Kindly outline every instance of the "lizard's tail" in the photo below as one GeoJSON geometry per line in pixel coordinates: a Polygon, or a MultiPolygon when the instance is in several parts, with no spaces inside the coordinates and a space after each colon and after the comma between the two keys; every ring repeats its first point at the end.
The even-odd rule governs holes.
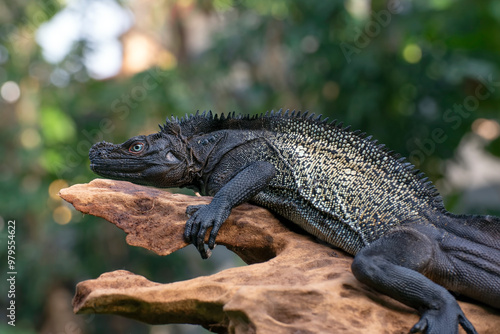
{"type": "Polygon", "coordinates": [[[500,218],[498,217],[487,215],[456,215],[450,214],[449,218],[454,221],[441,227],[448,232],[460,237],[471,241],[480,244],[493,248],[500,251],[500,218]]]}
{"type": "Polygon", "coordinates": [[[449,261],[453,264],[454,272],[452,276],[448,277],[448,287],[452,290],[488,304],[496,308],[500,308],[500,218],[492,216],[466,215],[450,215],[448,221],[441,227],[448,232],[440,241],[440,248],[446,254],[449,261]]]}

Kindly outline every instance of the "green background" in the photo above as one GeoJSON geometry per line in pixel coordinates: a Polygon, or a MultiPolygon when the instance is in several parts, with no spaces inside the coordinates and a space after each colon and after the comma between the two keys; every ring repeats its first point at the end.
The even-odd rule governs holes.
{"type": "Polygon", "coordinates": [[[124,233],[101,219],[80,214],[57,197],[57,191],[63,186],[88,182],[96,177],[89,169],[88,150],[93,143],[103,140],[118,143],[136,135],[155,132],[167,116],[180,116],[200,110],[254,114],[280,108],[306,110],[342,121],[370,134],[393,150],[407,157],[433,181],[444,196],[447,209],[456,213],[500,214],[499,156],[500,48],[500,3],[496,1],[323,1],[293,0],[147,1],[140,5],[133,1],[118,3],[125,8],[130,7],[137,25],[150,22],[139,30],[145,35],[154,36],[161,47],[157,62],[138,72],[123,72],[105,80],[97,80],[88,75],[84,60],[92,46],[88,39],[80,38],[61,62],[48,63],[35,39],[38,27],[65,8],[65,1],[1,1],[0,6],[0,85],[12,80],[21,90],[20,98],[13,102],[0,98],[1,171],[0,234],[0,276],[5,283],[7,268],[7,222],[16,219],[16,328],[6,326],[7,284],[0,293],[0,332],[5,333],[151,333],[204,332],[195,326],[149,326],[116,316],[72,316],[70,302],[76,283],[116,269],[125,269],[159,282],[170,282],[206,274],[242,263],[220,247],[209,261],[201,261],[193,246],[164,258],[125,244],[124,233]],[[203,36],[205,48],[195,51],[189,47],[193,15],[213,20],[215,28],[203,36]],[[478,155],[492,164],[476,170],[467,165],[478,155]],[[473,149],[462,154],[459,148],[473,142],[473,149]],[[56,78],[63,73],[63,84],[56,78]],[[466,172],[456,175],[457,167],[466,172]]]}

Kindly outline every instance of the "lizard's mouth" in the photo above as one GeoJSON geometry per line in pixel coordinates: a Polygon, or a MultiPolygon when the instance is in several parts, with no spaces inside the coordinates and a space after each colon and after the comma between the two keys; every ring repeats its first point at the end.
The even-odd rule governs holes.
{"type": "Polygon", "coordinates": [[[95,162],[90,163],[90,169],[95,173],[101,176],[106,177],[118,179],[134,179],[142,177],[143,168],[136,165],[135,167],[122,159],[118,160],[110,160],[105,163],[95,162]]]}
{"type": "Polygon", "coordinates": [[[104,142],[93,145],[89,152],[90,167],[93,172],[101,176],[110,178],[132,180],[141,179],[143,173],[148,167],[145,159],[138,159],[131,156],[127,156],[127,153],[122,150],[120,146],[104,142]]]}
{"type": "MultiPolygon", "coordinates": [[[[129,142],[117,145],[105,142],[101,142],[92,146],[89,152],[90,166],[91,170],[96,174],[102,177],[132,182],[137,184],[148,185],[152,185],[158,187],[171,187],[184,185],[190,182],[185,161],[180,160],[171,152],[164,153],[161,148],[148,150],[139,154],[134,153],[129,142]]],[[[142,138],[141,142],[147,140],[142,138]]]]}

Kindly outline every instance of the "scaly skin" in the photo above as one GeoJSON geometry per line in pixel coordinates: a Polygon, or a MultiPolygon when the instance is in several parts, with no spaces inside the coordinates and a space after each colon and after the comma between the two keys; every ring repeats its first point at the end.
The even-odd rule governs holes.
{"type": "Polygon", "coordinates": [[[192,115],[180,120],[168,120],[159,133],[135,137],[120,145],[102,142],[94,145],[89,152],[92,170],[101,176],[159,187],[190,187],[214,198],[210,204],[190,207],[184,237],[196,246],[203,258],[207,258],[214,247],[217,233],[235,206],[247,201],[260,205],[293,222],[317,237],[354,255],[352,271],[360,281],[418,310],[422,318],[410,331],[430,333],[458,333],[459,324],[469,333],[476,332],[448,290],[460,293],[500,309],[500,218],[488,216],[457,216],[446,211],[434,187],[409,164],[363,134],[320,119],[281,112],[257,117],[214,116],[210,114],[192,115]],[[210,229],[207,250],[204,243],[205,236],[210,229]]]}

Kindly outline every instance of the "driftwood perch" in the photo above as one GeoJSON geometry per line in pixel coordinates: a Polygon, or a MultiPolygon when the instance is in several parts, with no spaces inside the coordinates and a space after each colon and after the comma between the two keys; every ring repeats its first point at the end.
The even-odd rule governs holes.
{"type": "MultiPolygon", "coordinates": [[[[351,258],[342,252],[316,242],[313,238],[292,232],[265,209],[245,204],[234,209],[228,220],[219,231],[217,242],[239,255],[250,266],[228,269],[207,277],[201,277],[181,282],[166,284],[152,282],[141,276],[121,270],[103,274],[97,279],[84,281],[77,285],[73,304],[75,313],[97,313],[118,314],[152,324],[183,323],[199,324],[213,332],[252,333],[406,333],[419,319],[415,311],[359,283],[350,272],[351,258]]],[[[126,182],[97,179],[87,184],[77,185],[61,190],[60,196],[81,212],[101,217],[111,222],[127,233],[126,241],[129,245],[144,247],[160,255],[167,255],[186,246],[182,236],[186,219],[185,209],[189,205],[208,203],[210,199],[175,194],[126,182]]],[[[479,333],[498,333],[500,326],[500,314],[491,308],[461,301],[462,308],[479,333]]]]}

